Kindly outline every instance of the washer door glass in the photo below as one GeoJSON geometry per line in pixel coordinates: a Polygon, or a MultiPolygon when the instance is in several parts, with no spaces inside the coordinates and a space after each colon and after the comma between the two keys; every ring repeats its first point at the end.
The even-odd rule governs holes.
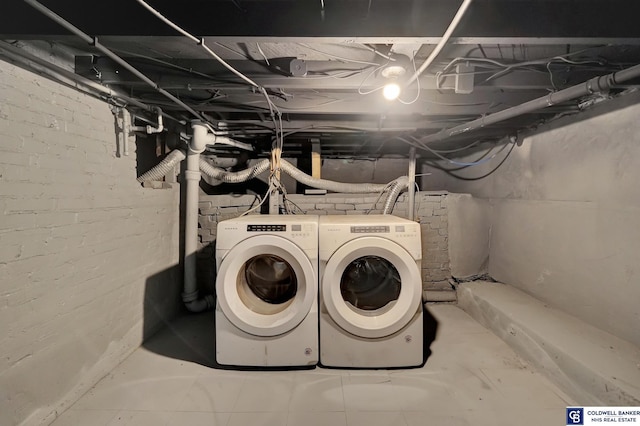
{"type": "Polygon", "coordinates": [[[388,260],[378,256],[362,256],[352,261],[345,269],[341,277],[340,288],[343,299],[356,308],[369,311],[382,308],[398,299],[401,289],[401,281],[399,272],[388,260]]]}
{"type": "Polygon", "coordinates": [[[296,294],[297,290],[297,281],[295,273],[291,265],[279,256],[265,254],[252,257],[245,264],[244,278],[248,289],[260,299],[265,302],[273,304],[280,304],[285,303],[292,299],[296,294]]]}

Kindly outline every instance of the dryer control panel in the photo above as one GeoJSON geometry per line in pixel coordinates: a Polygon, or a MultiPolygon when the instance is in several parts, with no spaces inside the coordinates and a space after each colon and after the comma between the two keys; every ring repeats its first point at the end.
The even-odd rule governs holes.
{"type": "Polygon", "coordinates": [[[286,232],[286,225],[276,224],[248,224],[247,227],[247,232],[286,232]]]}

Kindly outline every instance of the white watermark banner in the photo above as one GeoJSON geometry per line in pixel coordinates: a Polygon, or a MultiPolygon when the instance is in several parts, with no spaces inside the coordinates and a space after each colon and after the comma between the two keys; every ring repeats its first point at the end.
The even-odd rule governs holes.
{"type": "Polygon", "coordinates": [[[566,407],[566,425],[598,425],[615,424],[620,425],[622,424],[631,425],[635,424],[640,426],[640,406],[629,406],[625,407],[566,407]]]}

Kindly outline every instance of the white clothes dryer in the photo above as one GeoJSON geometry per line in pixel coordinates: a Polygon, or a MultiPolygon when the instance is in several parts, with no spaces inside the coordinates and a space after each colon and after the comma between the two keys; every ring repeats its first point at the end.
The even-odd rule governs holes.
{"type": "Polygon", "coordinates": [[[374,368],[414,367],[424,364],[422,287],[421,274],[421,236],[419,223],[389,215],[349,215],[345,216],[321,216],[319,226],[320,300],[320,365],[331,367],[374,368]]]}
{"type": "Polygon", "coordinates": [[[217,227],[216,260],[217,265],[215,326],[216,336],[216,361],[221,365],[263,367],[314,366],[318,363],[318,323],[317,304],[318,282],[318,216],[284,215],[250,215],[220,222],[217,227]]]}

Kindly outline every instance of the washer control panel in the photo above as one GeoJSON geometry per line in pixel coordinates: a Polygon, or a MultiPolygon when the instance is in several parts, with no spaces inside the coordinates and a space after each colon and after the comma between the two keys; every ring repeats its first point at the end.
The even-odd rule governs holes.
{"type": "Polygon", "coordinates": [[[350,232],[353,233],[389,233],[390,231],[390,227],[388,226],[351,226],[350,228],[350,232]]]}
{"type": "Polygon", "coordinates": [[[247,232],[286,232],[286,225],[272,224],[262,224],[258,225],[250,224],[247,227],[247,232]]]}

